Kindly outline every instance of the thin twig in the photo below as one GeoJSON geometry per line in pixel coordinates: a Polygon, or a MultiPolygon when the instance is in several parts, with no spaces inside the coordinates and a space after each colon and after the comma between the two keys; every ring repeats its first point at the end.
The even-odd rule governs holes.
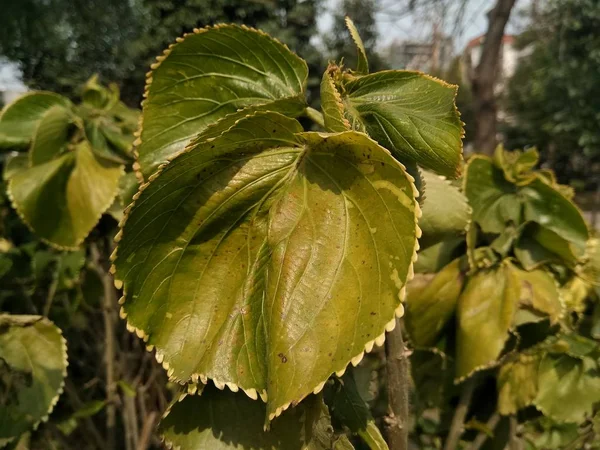
{"type": "MultiPolygon", "coordinates": [[[[480,431],[471,445],[467,450],[479,450],[488,438],[489,437],[488,433],[484,432],[485,431],[480,431]]],[[[499,413],[495,412],[488,420],[485,425],[488,430],[493,432],[495,429],[501,417],[499,413]]]]}
{"type": "Polygon", "coordinates": [[[44,316],[47,317],[49,316],[50,310],[56,293],[59,277],[57,272],[54,275],[48,291],[44,308],[43,313],[44,316]]]}
{"type": "Polygon", "coordinates": [[[115,361],[115,333],[114,306],[116,303],[116,294],[112,278],[102,265],[100,253],[96,244],[93,242],[90,248],[95,266],[102,279],[104,288],[103,313],[105,333],[105,344],[104,353],[106,385],[106,447],[109,450],[115,449],[116,420],[116,401],[118,397],[116,389],[114,361],[115,361]]]}
{"type": "Polygon", "coordinates": [[[138,441],[138,445],[136,450],[147,450],[150,444],[150,442],[154,428],[158,413],[154,411],[149,414],[144,423],[141,434],[138,441]]]}
{"type": "MultiPolygon", "coordinates": [[[[95,425],[93,420],[89,417],[87,417],[82,419],[85,425],[87,431],[93,438],[94,443],[96,448],[105,449],[106,447],[104,440],[95,425]]],[[[72,404],[74,410],[78,410],[84,406],[84,402],[80,399],[75,388],[69,378],[68,376],[65,381],[65,393],[66,393],[70,403],[72,404]]]]}
{"type": "Polygon", "coordinates": [[[444,450],[455,450],[459,442],[461,436],[464,430],[464,424],[474,390],[476,385],[475,380],[475,376],[473,376],[465,381],[462,388],[458,404],[455,410],[450,429],[444,446],[444,450]]]}
{"type": "Polygon", "coordinates": [[[408,422],[409,412],[408,389],[408,352],[403,343],[401,324],[397,321],[395,329],[387,335],[385,346],[387,365],[386,364],[388,387],[388,415],[385,419],[386,425],[386,431],[390,450],[408,450],[408,422]]]}

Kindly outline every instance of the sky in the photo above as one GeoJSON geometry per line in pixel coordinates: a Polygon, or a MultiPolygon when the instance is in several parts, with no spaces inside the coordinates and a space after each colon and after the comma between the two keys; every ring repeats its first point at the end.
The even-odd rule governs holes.
{"type": "MultiPolygon", "coordinates": [[[[394,11],[399,11],[403,5],[408,4],[407,0],[378,0],[379,12],[376,16],[379,34],[379,46],[381,50],[395,40],[428,40],[432,33],[432,22],[431,17],[423,17],[423,13],[408,15],[399,18],[394,15],[394,11]]],[[[455,39],[455,51],[461,51],[471,39],[485,33],[487,26],[487,12],[495,5],[495,0],[443,0],[442,2],[450,5],[449,10],[442,17],[443,27],[448,34],[458,35],[455,39]],[[456,22],[457,10],[461,3],[465,3],[463,18],[458,27],[456,22]]],[[[328,31],[332,24],[332,14],[336,9],[341,0],[325,0],[325,12],[320,15],[318,23],[320,31],[328,31]]],[[[508,27],[508,33],[515,32],[521,25],[518,14],[513,14],[508,27]]],[[[531,0],[517,0],[517,8],[522,8],[529,4],[531,0]]],[[[441,16],[440,12],[436,13],[441,16]]]]}

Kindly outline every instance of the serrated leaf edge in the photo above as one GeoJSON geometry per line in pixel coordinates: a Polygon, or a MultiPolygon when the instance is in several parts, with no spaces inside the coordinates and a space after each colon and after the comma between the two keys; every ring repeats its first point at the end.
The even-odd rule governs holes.
{"type": "MultiPolygon", "coordinates": [[[[92,230],[98,225],[103,215],[110,207],[114,202],[119,192],[118,183],[113,195],[97,216],[95,222],[86,235],[76,240],[73,246],[58,244],[47,239],[39,235],[35,229],[26,218],[13,196],[12,189],[14,178],[11,178],[8,183],[6,191],[12,206],[28,229],[40,240],[51,247],[61,251],[74,251],[79,249],[81,245],[89,235],[92,230]]],[[[121,172],[119,179],[125,174],[125,167],[121,163],[120,168],[121,172]]]]}
{"type": "MultiPolygon", "coordinates": [[[[69,363],[68,358],[67,342],[63,335],[62,330],[51,321],[45,317],[41,316],[38,316],[40,322],[45,322],[53,326],[57,331],[59,335],[62,349],[62,360],[63,364],[62,379],[61,383],[54,397],[52,398],[46,414],[31,427],[33,431],[37,430],[40,424],[47,422],[57,403],[64,390],[67,375],[67,371],[69,363]]],[[[20,436],[14,436],[0,441],[0,447],[4,446],[18,438],[20,436]]]]}
{"type": "MultiPolygon", "coordinates": [[[[409,266],[405,285],[401,288],[398,295],[400,302],[394,312],[394,316],[384,327],[381,334],[374,339],[366,343],[363,350],[344,364],[342,368],[332,372],[341,377],[351,363],[355,368],[361,361],[366,353],[370,353],[375,345],[382,346],[385,341],[385,333],[393,331],[396,325],[397,319],[404,315],[404,302],[406,295],[406,284],[414,278],[414,264],[418,259],[419,241],[422,233],[418,225],[418,221],[422,214],[418,201],[419,193],[415,185],[415,179],[406,170],[405,166],[394,158],[389,150],[380,145],[366,134],[360,133],[366,136],[369,140],[382,149],[398,164],[409,181],[413,191],[415,224],[415,244],[409,266]]],[[[116,268],[114,264],[118,250],[118,243],[121,239],[124,226],[131,210],[143,192],[164,170],[177,157],[194,149],[195,139],[181,152],[170,156],[167,162],[159,165],[157,171],[149,177],[147,182],[139,186],[138,192],[132,197],[132,202],[123,210],[123,218],[119,223],[119,230],[114,239],[117,245],[110,256],[111,265],[110,271],[114,279],[114,284],[117,289],[123,289],[123,295],[118,302],[121,307],[119,313],[120,318],[127,320],[126,328],[130,332],[135,334],[145,342],[149,341],[149,336],[141,329],[134,326],[127,319],[127,314],[122,305],[126,302],[127,293],[123,281],[116,278],[116,268]]],[[[258,391],[253,388],[245,388],[233,383],[211,378],[204,374],[196,373],[191,375],[192,384],[201,381],[205,385],[210,378],[217,388],[221,390],[226,386],[233,392],[244,391],[251,399],[256,400],[260,397],[262,401],[266,403],[268,398],[266,390],[258,391]]],[[[155,354],[156,361],[166,370],[170,381],[183,385],[189,381],[173,378],[174,370],[164,358],[164,354],[156,348],[155,354]]],[[[275,412],[269,415],[268,420],[272,420],[290,407],[293,402],[290,402],[277,408],[275,412]]],[[[240,118],[232,126],[250,117],[269,113],[269,111],[258,111],[251,115],[240,118]]],[[[313,389],[313,393],[317,394],[321,391],[330,375],[313,389]]],[[[155,349],[154,345],[147,345],[146,349],[150,352],[155,349]]],[[[212,141],[218,137],[207,138],[206,142],[212,141]]],[[[341,134],[339,133],[318,133],[322,134],[341,134]]],[[[347,131],[342,133],[352,132],[359,133],[355,131],[347,131]]]]}
{"type": "MultiPolygon", "coordinates": [[[[146,82],[143,94],[143,99],[140,104],[142,111],[139,117],[138,129],[134,133],[135,139],[133,143],[134,152],[133,153],[135,160],[132,167],[141,186],[145,180],[139,162],[139,153],[138,149],[142,142],[141,135],[143,131],[143,115],[144,109],[148,102],[148,98],[153,79],[153,73],[170,54],[173,48],[184,41],[187,37],[204,33],[215,29],[226,28],[235,28],[253,32],[270,39],[276,42],[301,60],[308,72],[308,66],[305,60],[292,51],[287,45],[276,38],[261,30],[244,25],[220,23],[200,28],[194,28],[191,32],[185,33],[181,36],[176,38],[161,54],[155,58],[155,62],[150,65],[150,70],[145,74],[146,82]]],[[[303,90],[306,90],[308,76],[303,82],[303,90]]],[[[185,148],[177,154],[185,153],[185,148]]],[[[236,111],[237,112],[246,108],[241,108],[236,111]]],[[[169,163],[172,159],[168,158],[169,163]]]]}

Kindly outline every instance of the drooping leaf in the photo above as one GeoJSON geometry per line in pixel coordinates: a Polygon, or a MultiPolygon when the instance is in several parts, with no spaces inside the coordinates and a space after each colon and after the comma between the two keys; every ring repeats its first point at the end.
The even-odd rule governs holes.
{"type": "Polygon", "coordinates": [[[327,131],[336,132],[341,132],[350,130],[350,124],[344,116],[344,109],[340,95],[336,88],[332,78],[332,74],[330,68],[327,69],[323,75],[320,87],[321,105],[323,113],[325,128],[327,131]]]}
{"type": "Polygon", "coordinates": [[[37,235],[49,243],[60,248],[75,248],[82,242],[112,202],[117,193],[119,180],[123,172],[123,166],[96,159],[86,141],[82,141],[74,151],[66,153],[50,161],[20,171],[11,177],[8,189],[13,204],[22,218],[37,235]]]}
{"type": "Polygon", "coordinates": [[[196,30],[174,44],[155,63],[148,78],[143,106],[143,125],[137,149],[142,173],[147,177],[153,173],[160,164],[184,149],[188,142],[211,123],[242,108],[254,105],[270,105],[269,109],[291,115],[299,115],[305,108],[304,91],[308,74],[306,63],[294,54],[285,46],[262,32],[235,25],[220,25],[215,27],[196,30]]]}
{"type": "Polygon", "coordinates": [[[342,378],[333,389],[331,408],[332,417],[346,427],[354,434],[359,436],[367,445],[370,450],[388,450],[388,446],[385,441],[371,414],[369,407],[358,391],[354,378],[351,372],[347,371],[342,378]]]}
{"type": "Polygon", "coordinates": [[[167,445],[184,450],[221,450],[236,449],[259,450],[320,450],[332,448],[334,438],[327,409],[319,396],[310,396],[297,406],[289,409],[284,414],[273,421],[268,431],[264,431],[265,403],[248,398],[244,393],[234,393],[226,390],[222,392],[212,386],[207,386],[200,395],[188,395],[181,401],[173,403],[164,419],[160,422],[159,431],[167,445]]]}
{"type": "Polygon", "coordinates": [[[21,316],[0,314],[0,447],[27,431],[34,428],[50,414],[62,391],[67,365],[66,343],[57,327],[48,320],[40,316],[21,316]]]}
{"type": "Polygon", "coordinates": [[[523,267],[527,270],[532,270],[548,263],[557,263],[573,267],[576,265],[581,255],[578,249],[568,241],[553,231],[545,227],[534,222],[529,222],[524,224],[522,232],[515,244],[514,251],[515,255],[523,267]]]}
{"type": "Polygon", "coordinates": [[[68,108],[71,106],[71,102],[65,97],[50,92],[36,91],[24,95],[5,107],[0,115],[0,148],[9,148],[14,147],[25,148],[31,141],[40,120],[48,110],[54,106],[59,105],[68,108]]]}
{"type": "Polygon", "coordinates": [[[42,164],[53,159],[66,150],[69,142],[69,130],[73,120],[71,112],[67,108],[62,105],[55,105],[47,110],[40,119],[34,132],[29,153],[29,157],[31,166],[42,164]]]}
{"type": "Polygon", "coordinates": [[[506,264],[502,264],[496,268],[479,271],[470,278],[458,301],[457,359],[457,378],[467,377],[475,371],[488,367],[494,363],[500,355],[509,337],[509,331],[513,323],[519,297],[519,282],[513,270],[506,264]]]}
{"type": "Polygon", "coordinates": [[[463,286],[465,276],[461,269],[464,262],[460,258],[455,260],[430,279],[428,275],[419,275],[408,284],[407,291],[406,314],[405,323],[407,330],[414,345],[420,347],[426,347],[433,346],[436,342],[447,323],[454,314],[457,302],[463,286]],[[424,283],[419,282],[421,277],[428,277],[424,283]]]}
{"type": "Polygon", "coordinates": [[[427,171],[420,171],[425,187],[425,198],[422,205],[422,216],[419,221],[419,225],[423,233],[420,243],[421,248],[426,248],[447,238],[465,233],[468,222],[469,223],[471,211],[466,198],[461,192],[442,177],[427,171]]]}
{"type": "Polygon", "coordinates": [[[480,226],[483,232],[500,234],[504,231],[507,224],[521,225],[522,217],[522,205],[517,195],[517,187],[505,179],[502,170],[496,167],[489,158],[477,155],[471,158],[467,165],[464,183],[464,192],[472,209],[472,220],[480,226]]]}
{"type": "Polygon", "coordinates": [[[600,402],[600,376],[598,360],[590,357],[577,358],[566,354],[547,354],[539,365],[538,393],[534,401],[535,406],[547,416],[559,422],[570,422],[581,423],[587,415],[591,414],[594,403],[600,402]]]}
{"type": "Polygon", "coordinates": [[[299,123],[276,113],[262,113],[242,120],[218,138],[198,142],[171,162],[141,191],[126,221],[114,261],[117,279],[123,281],[126,294],[124,309],[130,326],[139,329],[149,344],[156,347],[159,360],[163,359],[172,379],[183,380],[205,376],[253,392],[268,393],[268,411],[271,416],[319,388],[332,373],[344,369],[352,358],[356,363],[388,326],[393,327],[395,310],[401,313],[399,293],[410,275],[418,231],[415,222],[418,212],[413,184],[391,154],[361,133],[349,132],[337,134],[303,133],[299,123]]]}
{"type": "Polygon", "coordinates": [[[29,156],[24,153],[13,152],[7,156],[3,165],[3,177],[5,181],[9,181],[15,174],[25,169],[29,166],[29,156]]]}
{"type": "Polygon", "coordinates": [[[360,36],[356,27],[350,17],[346,16],[345,21],[346,25],[355,44],[357,49],[357,66],[354,72],[361,75],[369,74],[369,70],[368,61],[365,48],[362,40],[360,36]]]}
{"type": "Polygon", "coordinates": [[[541,320],[548,317],[551,324],[557,323],[563,314],[563,307],[557,282],[549,272],[540,269],[531,271],[525,271],[520,269],[516,266],[511,264],[510,266],[518,278],[520,285],[519,310],[516,314],[515,319],[515,325],[519,325],[526,322],[541,320]],[[521,313],[527,311],[532,317],[521,313]]]}
{"type": "Polygon", "coordinates": [[[569,200],[551,186],[539,179],[537,179],[520,189],[520,194],[524,199],[524,220],[533,221],[543,226],[569,242],[575,254],[579,256],[584,254],[587,240],[589,236],[586,223],[579,209],[569,200]]]}
{"type": "Polygon", "coordinates": [[[517,413],[517,411],[530,405],[536,397],[538,388],[538,368],[542,356],[538,353],[520,353],[514,360],[503,364],[499,371],[497,380],[498,392],[498,412],[503,415],[512,415],[517,413]]]}
{"type": "Polygon", "coordinates": [[[564,450],[570,444],[576,441],[579,436],[579,424],[572,424],[568,423],[564,424],[553,421],[546,417],[542,416],[536,420],[530,420],[524,423],[524,428],[523,433],[527,441],[531,443],[533,447],[528,447],[527,450],[547,449],[548,450],[564,450]]]}
{"type": "Polygon", "coordinates": [[[90,145],[91,150],[98,158],[118,164],[123,164],[128,161],[127,156],[123,154],[120,150],[118,151],[109,143],[103,131],[103,127],[99,119],[87,121],[85,125],[85,133],[90,145]]]}
{"type": "Polygon", "coordinates": [[[421,73],[405,71],[384,71],[373,74],[351,78],[343,84],[341,91],[345,114],[353,129],[366,132],[383,146],[389,149],[395,157],[402,161],[410,161],[443,175],[454,178],[460,173],[460,165],[462,161],[462,144],[463,128],[454,101],[457,87],[421,73]]]}

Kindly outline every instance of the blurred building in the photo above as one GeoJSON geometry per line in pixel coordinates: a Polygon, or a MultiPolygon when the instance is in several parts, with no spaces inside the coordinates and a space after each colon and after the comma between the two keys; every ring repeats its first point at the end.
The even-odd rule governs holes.
{"type": "Polygon", "coordinates": [[[13,101],[27,91],[27,88],[22,81],[21,72],[17,64],[0,57],[0,104],[7,104],[13,101]]]}
{"type": "MultiPolygon", "coordinates": [[[[515,36],[511,35],[504,35],[500,54],[499,72],[497,75],[497,90],[502,90],[506,81],[514,74],[519,58],[523,55],[523,50],[518,50],[515,46],[515,36]]],[[[467,80],[471,78],[469,75],[479,63],[485,36],[481,35],[469,41],[464,51],[463,56],[465,74],[463,74],[463,79],[467,80]]]]}
{"type": "Polygon", "coordinates": [[[453,57],[453,38],[434,31],[431,41],[401,41],[397,40],[393,41],[387,49],[387,59],[392,69],[397,69],[414,70],[423,72],[436,74],[445,72],[449,67],[453,57]]]}

